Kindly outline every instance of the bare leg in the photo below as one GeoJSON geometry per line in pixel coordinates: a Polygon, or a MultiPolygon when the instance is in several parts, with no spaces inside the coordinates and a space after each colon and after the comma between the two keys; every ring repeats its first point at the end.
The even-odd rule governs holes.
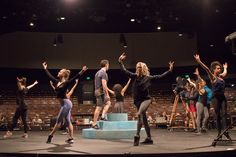
{"type": "Polygon", "coordinates": [[[100,113],[102,109],[102,107],[101,106],[97,106],[94,113],[94,120],[92,125],[95,126],[97,123],[98,118],[100,113]]]}
{"type": "Polygon", "coordinates": [[[105,118],[105,116],[107,113],[111,105],[111,102],[109,101],[107,101],[105,106],[104,107],[102,114],[102,118],[105,118]]]}
{"type": "Polygon", "coordinates": [[[70,138],[73,138],[73,125],[70,123],[68,127],[69,129],[69,134],[70,138]]]}

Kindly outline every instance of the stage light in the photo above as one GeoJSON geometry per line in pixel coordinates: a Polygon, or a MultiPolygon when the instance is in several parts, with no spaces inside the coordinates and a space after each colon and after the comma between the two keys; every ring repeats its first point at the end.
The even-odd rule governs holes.
{"type": "Polygon", "coordinates": [[[124,46],[122,47],[127,48],[127,44],[126,39],[124,34],[120,34],[120,43],[124,46]]]}
{"type": "Polygon", "coordinates": [[[236,84],[231,84],[231,87],[234,87],[235,85],[236,84]]]}
{"type": "Polygon", "coordinates": [[[157,26],[157,30],[161,30],[161,26],[157,26]]]}
{"type": "Polygon", "coordinates": [[[230,49],[233,55],[236,55],[236,32],[234,32],[225,37],[225,42],[230,49]]]}
{"type": "Polygon", "coordinates": [[[54,38],[53,45],[55,48],[57,45],[57,38],[54,38]]]}
{"type": "Polygon", "coordinates": [[[60,20],[65,20],[65,17],[60,17],[60,20]]]}
{"type": "Polygon", "coordinates": [[[32,27],[34,26],[34,23],[32,22],[31,21],[29,25],[32,27]]]}
{"type": "Polygon", "coordinates": [[[179,33],[178,36],[181,36],[179,37],[183,36],[183,33],[179,33]]]}
{"type": "Polygon", "coordinates": [[[132,22],[135,22],[135,19],[133,18],[129,20],[132,22]]]}
{"type": "Polygon", "coordinates": [[[212,45],[211,43],[210,47],[214,47],[213,43],[212,45]]]}

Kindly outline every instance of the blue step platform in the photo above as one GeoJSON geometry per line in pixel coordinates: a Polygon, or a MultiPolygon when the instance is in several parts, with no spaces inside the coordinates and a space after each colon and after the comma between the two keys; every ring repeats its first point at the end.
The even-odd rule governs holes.
{"type": "MultiPolygon", "coordinates": [[[[84,138],[93,139],[132,139],[136,133],[137,123],[137,121],[128,121],[128,117],[127,113],[109,113],[111,114],[107,114],[107,117],[108,121],[100,121],[97,123],[100,129],[95,129],[91,128],[85,129],[82,130],[82,135],[84,138]]],[[[141,132],[141,136],[143,136],[145,133],[144,129],[142,128],[141,132]]]]}

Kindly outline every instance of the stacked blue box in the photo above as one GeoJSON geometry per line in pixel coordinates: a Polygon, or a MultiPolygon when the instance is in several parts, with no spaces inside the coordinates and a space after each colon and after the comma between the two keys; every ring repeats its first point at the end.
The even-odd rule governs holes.
{"type": "MultiPolygon", "coordinates": [[[[95,139],[132,139],[136,133],[137,123],[137,121],[128,121],[128,117],[127,113],[111,113],[107,115],[107,117],[108,121],[100,121],[99,120],[98,125],[100,129],[95,129],[91,128],[85,129],[82,130],[82,135],[84,138],[95,139]]],[[[141,137],[143,133],[144,135],[144,129],[142,127],[141,133],[141,137]]]]}

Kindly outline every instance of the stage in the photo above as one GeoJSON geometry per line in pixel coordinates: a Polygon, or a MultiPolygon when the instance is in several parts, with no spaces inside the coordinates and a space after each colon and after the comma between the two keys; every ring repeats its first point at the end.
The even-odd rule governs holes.
{"type": "MultiPolygon", "coordinates": [[[[133,139],[109,140],[89,139],[85,139],[81,137],[81,131],[76,130],[74,134],[75,134],[75,143],[70,145],[63,142],[67,139],[67,135],[61,135],[62,131],[58,131],[51,144],[45,144],[49,131],[30,131],[28,140],[21,138],[23,131],[15,131],[12,137],[8,139],[1,138],[0,143],[0,156],[64,156],[64,155],[68,156],[73,155],[80,156],[147,156],[147,154],[150,156],[192,156],[215,156],[236,156],[236,142],[218,142],[215,148],[210,145],[217,134],[215,130],[211,131],[202,135],[198,135],[192,132],[186,132],[182,130],[178,130],[171,132],[164,129],[160,129],[152,128],[151,132],[153,137],[154,143],[153,145],[142,145],[135,147],[133,145],[133,139]]],[[[236,140],[236,131],[231,129],[231,137],[236,140]]],[[[1,131],[0,136],[2,137],[5,132],[1,131]]],[[[145,137],[141,137],[141,141],[143,141],[145,137]]]]}

